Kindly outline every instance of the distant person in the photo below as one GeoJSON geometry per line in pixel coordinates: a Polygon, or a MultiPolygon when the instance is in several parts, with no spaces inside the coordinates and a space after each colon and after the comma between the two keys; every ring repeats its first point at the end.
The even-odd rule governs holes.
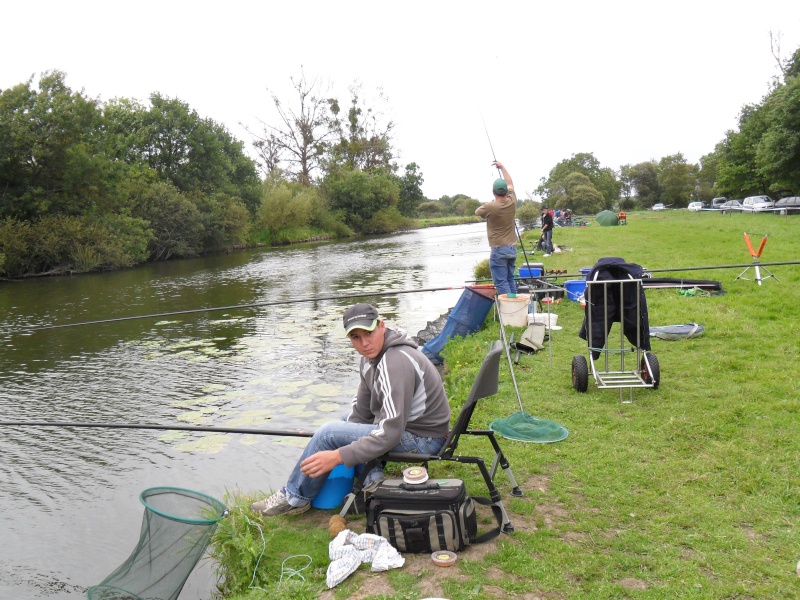
{"type": "Polygon", "coordinates": [[[517,239],[515,215],[517,201],[512,180],[506,169],[499,161],[491,163],[500,170],[502,177],[495,180],[493,187],[494,200],[481,205],[475,212],[476,216],[486,219],[488,240],[491,248],[489,263],[491,275],[497,294],[516,294],[517,288],[514,278],[517,257],[516,244],[517,239]]]}
{"type": "MultiPolygon", "coordinates": [[[[299,514],[307,511],[325,483],[330,472],[340,463],[356,468],[356,474],[360,475],[366,463],[388,452],[436,454],[443,446],[449,431],[450,413],[449,402],[437,369],[404,332],[386,326],[375,307],[368,304],[357,304],[344,311],[343,322],[346,335],[362,358],[359,367],[360,383],[346,419],[326,423],[313,435],[284,486],[276,493],[251,505],[252,510],[267,516],[299,514]]],[[[364,491],[371,491],[383,478],[382,470],[377,468],[365,477],[364,491]]]]}
{"type": "Polygon", "coordinates": [[[541,231],[543,238],[544,257],[550,257],[553,251],[552,232],[554,224],[552,211],[543,206],[542,209],[542,215],[541,220],[542,224],[541,231]]]}

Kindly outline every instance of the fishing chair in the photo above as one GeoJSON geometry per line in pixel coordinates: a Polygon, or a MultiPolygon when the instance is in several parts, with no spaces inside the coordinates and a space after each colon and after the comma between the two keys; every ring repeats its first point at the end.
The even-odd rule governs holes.
{"type": "Polygon", "coordinates": [[[376,466],[390,462],[401,463],[422,463],[427,469],[428,463],[436,461],[447,461],[477,465],[489,491],[489,497],[486,502],[481,502],[478,498],[474,498],[477,502],[491,506],[503,533],[512,533],[514,529],[503,506],[500,494],[493,481],[498,465],[503,469],[512,485],[511,496],[522,497],[524,494],[515,480],[508,461],[503,453],[495,436],[495,432],[489,429],[469,429],[469,423],[479,400],[497,394],[498,388],[500,358],[504,350],[502,343],[498,340],[493,343],[482,364],[468,396],[447,437],[447,441],[437,454],[407,453],[390,452],[378,457],[367,463],[361,475],[354,483],[351,493],[346,496],[340,515],[345,517],[358,496],[362,493],[364,480],[371,470],[376,466]],[[493,464],[489,470],[481,457],[456,454],[459,440],[462,435],[484,436],[488,438],[494,451],[493,464]]]}

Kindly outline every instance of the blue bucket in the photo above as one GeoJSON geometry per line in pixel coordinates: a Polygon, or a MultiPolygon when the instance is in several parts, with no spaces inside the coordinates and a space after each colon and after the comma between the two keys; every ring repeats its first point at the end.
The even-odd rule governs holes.
{"type": "Polygon", "coordinates": [[[543,273],[542,274],[542,269],[538,268],[528,267],[519,267],[519,278],[526,278],[541,277],[543,273]]]}
{"type": "Polygon", "coordinates": [[[569,280],[564,282],[564,286],[567,292],[568,299],[575,302],[578,302],[580,297],[583,295],[586,287],[586,281],[582,279],[583,280],[569,280]]]}
{"type": "Polygon", "coordinates": [[[312,500],[311,504],[314,508],[321,509],[331,509],[342,505],[345,497],[351,490],[353,486],[354,476],[354,468],[348,468],[343,464],[339,464],[330,472],[326,481],[317,496],[312,500]]]}
{"type": "Polygon", "coordinates": [[[584,276],[585,279],[591,272],[592,270],[592,266],[588,268],[581,268],[579,269],[579,273],[584,276]]]}

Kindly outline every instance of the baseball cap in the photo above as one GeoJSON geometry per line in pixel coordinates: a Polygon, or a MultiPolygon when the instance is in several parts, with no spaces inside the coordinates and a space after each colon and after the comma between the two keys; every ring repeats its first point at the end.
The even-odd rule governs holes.
{"type": "Polygon", "coordinates": [[[508,191],[508,187],[506,182],[503,178],[499,178],[494,181],[493,186],[493,190],[494,194],[502,196],[506,195],[508,191]]]}
{"type": "Polygon", "coordinates": [[[367,331],[373,331],[380,319],[377,309],[373,306],[365,303],[359,303],[348,308],[343,315],[343,323],[346,335],[350,333],[353,329],[363,329],[367,331]]]}

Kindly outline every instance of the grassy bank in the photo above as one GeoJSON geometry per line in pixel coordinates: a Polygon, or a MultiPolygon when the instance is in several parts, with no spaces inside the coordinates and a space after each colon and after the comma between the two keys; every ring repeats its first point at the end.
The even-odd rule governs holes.
{"type": "Polygon", "coordinates": [[[413,220],[414,228],[422,228],[433,227],[471,223],[480,221],[479,217],[471,216],[451,216],[447,217],[418,218],[413,220]]]}
{"type": "MultiPolygon", "coordinates": [[[[334,511],[312,511],[295,518],[260,519],[246,512],[251,496],[230,495],[231,517],[224,521],[213,542],[231,598],[530,598],[783,598],[800,596],[800,581],[795,570],[800,555],[797,451],[800,446],[800,395],[797,374],[800,292],[800,265],[767,267],[777,276],[757,285],[752,268],[736,281],[743,268],[674,272],[657,275],[720,280],[726,294],[692,298],[672,289],[646,291],[651,326],[697,322],[706,328],[701,338],[651,342],[661,365],[662,383],[658,390],[635,390],[633,403],[620,403],[617,391],[597,389],[592,380],[585,395],[571,389],[570,364],[574,354],[586,354],[586,343],[576,336],[583,318],[578,304],[565,300],[554,307],[563,330],[554,332],[551,347],[532,356],[523,355],[514,369],[524,408],[533,415],[559,422],[571,431],[566,441],[542,445],[500,440],[526,497],[510,498],[508,481],[502,473],[496,478],[516,532],[461,552],[454,568],[436,568],[427,556],[407,555],[404,568],[372,574],[367,564],[337,588],[327,590],[324,581],[327,564],[327,520],[334,511]],[[313,559],[301,582],[295,577],[280,583],[282,560],[305,553],[313,559]]],[[[800,260],[800,217],[669,212],[629,214],[627,227],[557,228],[553,241],[572,250],[544,258],[528,255],[549,269],[574,273],[604,256],[619,256],[653,270],[752,263],[742,233],[748,231],[757,248],[763,234],[769,234],[761,262],[800,260]]],[[[498,324],[490,317],[480,333],[450,342],[445,349],[447,387],[455,413],[461,405],[490,341],[499,338],[498,324]]],[[[480,427],[520,409],[506,361],[501,366],[501,393],[478,409],[472,425],[480,427]]],[[[451,465],[432,465],[433,476],[462,476],[474,496],[486,493],[476,473],[451,465]]],[[[487,443],[465,439],[461,448],[491,458],[487,443]]],[[[353,518],[350,529],[364,532],[364,518],[353,518]]],[[[490,515],[481,512],[484,527],[490,526],[490,515]]],[[[528,249],[536,240],[523,234],[528,249]]]]}
{"type": "MultiPolygon", "coordinates": [[[[343,237],[352,237],[352,232],[348,235],[341,231],[329,231],[307,227],[296,227],[281,230],[277,232],[272,232],[268,230],[259,230],[252,233],[249,238],[248,245],[255,245],[276,246],[325,240],[341,239],[343,237]]],[[[411,219],[411,229],[418,229],[477,222],[478,218],[473,216],[461,217],[452,216],[444,217],[411,219]]]]}

